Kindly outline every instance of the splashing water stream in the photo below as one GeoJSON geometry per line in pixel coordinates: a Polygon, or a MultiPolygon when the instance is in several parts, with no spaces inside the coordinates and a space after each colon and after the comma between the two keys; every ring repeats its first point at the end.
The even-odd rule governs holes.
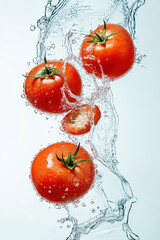
{"type": "MultiPolygon", "coordinates": [[[[70,141],[77,143],[81,142],[82,145],[94,156],[98,172],[94,186],[84,197],[77,202],[64,206],[69,216],[62,221],[70,221],[72,224],[72,230],[67,240],[92,239],[107,239],[108,233],[116,229],[120,226],[126,233],[128,240],[139,240],[138,236],[132,232],[128,224],[129,213],[133,204],[136,200],[129,184],[123,176],[118,172],[117,165],[115,143],[117,137],[118,117],[114,107],[113,98],[109,82],[105,77],[101,80],[95,78],[94,76],[88,75],[82,67],[79,58],[79,54],[80,46],[84,37],[89,31],[94,30],[97,26],[102,24],[104,19],[107,22],[122,24],[129,32],[133,39],[135,38],[136,28],[135,20],[135,15],[139,7],[146,2],[143,0],[89,0],[59,0],[57,4],[53,1],[49,0],[45,8],[45,15],[38,20],[37,25],[40,30],[37,46],[37,57],[33,61],[37,64],[43,61],[44,54],[46,51],[48,60],[58,59],[62,58],[71,63],[76,67],[80,74],[83,82],[83,97],[78,99],[78,103],[93,103],[99,106],[102,116],[97,126],[93,126],[91,132],[83,136],[73,137],[64,133],[65,137],[70,141]]],[[[121,239],[120,234],[118,239],[121,239]]]]}

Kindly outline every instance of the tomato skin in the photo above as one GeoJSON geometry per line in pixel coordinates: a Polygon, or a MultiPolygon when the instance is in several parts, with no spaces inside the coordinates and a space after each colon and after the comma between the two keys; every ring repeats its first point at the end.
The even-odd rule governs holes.
{"type": "MultiPolygon", "coordinates": [[[[62,92],[61,88],[63,87],[64,83],[65,82],[66,82],[71,92],[75,95],[79,96],[81,95],[82,87],[82,82],[78,72],[77,71],[70,63],[66,63],[64,75],[66,76],[65,80],[61,74],[55,74],[55,75],[51,77],[39,78],[26,78],[24,85],[24,90],[27,98],[30,103],[36,108],[44,112],[53,113],[61,113],[69,110],[70,106],[66,103],[66,100],[63,101],[62,96],[62,92]]],[[[61,61],[48,61],[49,66],[57,69],[62,72],[63,72],[64,63],[61,59],[61,61]]],[[[45,67],[45,63],[41,63],[41,64],[35,67],[29,72],[28,76],[34,76],[41,72],[45,67]]],[[[67,98],[70,102],[74,102],[77,101],[73,98],[65,91],[67,98]]]]}
{"type": "MultiPolygon", "coordinates": [[[[51,145],[39,152],[35,158],[32,164],[31,169],[31,175],[32,181],[38,193],[45,199],[50,202],[57,203],[65,203],[72,202],[77,199],[84,195],[90,188],[94,181],[95,173],[95,169],[93,161],[87,161],[77,164],[75,168],[71,170],[64,166],[63,163],[59,162],[56,157],[56,153],[60,158],[63,152],[64,158],[68,155],[69,152],[74,153],[77,147],[75,144],[66,142],[60,142],[51,145]]],[[[84,148],[80,147],[76,160],[77,161],[84,159],[92,159],[88,152],[84,148]]]]}
{"type": "Polygon", "coordinates": [[[101,113],[97,105],[92,106],[88,104],[84,104],[73,109],[66,115],[62,121],[62,126],[65,131],[73,135],[78,135],[87,133],[90,131],[91,127],[93,124],[96,125],[101,117],[101,113]]]}
{"type": "MultiPolygon", "coordinates": [[[[98,78],[102,78],[103,74],[102,73],[102,68],[104,74],[110,78],[111,81],[122,76],[130,70],[134,62],[135,58],[135,49],[132,38],[126,30],[122,26],[115,24],[106,24],[106,31],[105,36],[118,32],[117,34],[111,36],[106,40],[105,44],[90,43],[86,42],[89,41],[94,40],[90,37],[86,37],[83,42],[81,47],[81,51],[80,53],[83,66],[89,74],[95,74],[98,78]]],[[[95,32],[101,35],[104,25],[100,25],[95,31],[89,34],[95,36],[95,32]]]]}

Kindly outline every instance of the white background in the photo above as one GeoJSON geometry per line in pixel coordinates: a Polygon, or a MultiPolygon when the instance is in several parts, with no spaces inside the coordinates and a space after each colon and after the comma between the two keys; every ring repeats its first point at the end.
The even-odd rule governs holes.
{"type": "MultiPolygon", "coordinates": [[[[55,236],[55,230],[59,239],[65,239],[67,232],[66,228],[62,231],[56,221],[60,214],[54,209],[51,211],[48,204],[39,201],[35,194],[28,177],[30,169],[30,164],[32,159],[28,159],[28,154],[33,157],[46,142],[48,138],[52,142],[52,132],[48,131],[48,127],[42,129],[40,125],[46,121],[45,117],[34,114],[31,108],[25,106],[25,101],[21,98],[23,82],[22,74],[29,70],[27,64],[36,54],[36,44],[38,36],[38,30],[30,32],[30,24],[36,25],[36,21],[43,15],[46,0],[22,1],[16,0],[14,1],[5,1],[1,2],[0,19],[1,43],[0,48],[0,107],[1,111],[0,138],[0,239],[4,240],[37,239],[52,239],[45,236],[55,236]]],[[[150,239],[159,240],[159,220],[160,216],[159,203],[159,181],[160,156],[159,143],[160,102],[159,57],[160,52],[159,13],[160,4],[157,0],[149,1],[138,11],[137,20],[137,24],[136,45],[140,54],[147,55],[140,64],[136,64],[130,73],[123,78],[112,83],[112,88],[115,101],[115,106],[119,116],[119,131],[117,143],[117,157],[119,161],[119,170],[129,182],[138,201],[133,207],[130,217],[130,224],[133,230],[140,235],[141,239],[150,240],[150,239]]]]}

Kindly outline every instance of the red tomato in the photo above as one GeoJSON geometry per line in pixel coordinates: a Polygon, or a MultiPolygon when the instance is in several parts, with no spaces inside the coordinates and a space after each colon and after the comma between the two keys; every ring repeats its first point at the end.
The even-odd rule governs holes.
{"type": "Polygon", "coordinates": [[[100,26],[93,32],[85,38],[82,44],[80,53],[82,62],[84,67],[88,73],[93,74],[102,79],[103,74],[108,76],[112,80],[121,76],[125,74],[132,66],[134,62],[135,56],[135,50],[132,38],[126,30],[122,26],[114,24],[105,24],[105,21],[103,25],[100,26]]]}
{"type": "MultiPolygon", "coordinates": [[[[69,90],[75,95],[80,96],[82,88],[82,82],[80,77],[76,69],[72,65],[68,63],[65,66],[64,63],[61,59],[60,61],[49,61],[45,63],[41,63],[41,64],[33,68],[26,77],[26,80],[24,84],[24,88],[26,96],[29,102],[36,108],[42,111],[52,113],[61,113],[69,110],[70,107],[65,98],[63,98],[62,92],[62,88],[65,82],[68,86],[69,90]],[[64,75],[62,72],[64,67],[65,68],[64,75]]],[[[65,88],[65,93],[68,101],[72,102],[77,101],[69,95],[65,88]]]]}
{"type": "Polygon", "coordinates": [[[43,150],[38,153],[33,162],[31,168],[31,175],[32,181],[37,191],[42,197],[50,202],[57,203],[66,203],[71,202],[83,196],[89,190],[92,185],[94,181],[95,173],[95,169],[94,164],[91,157],[87,151],[83,148],[74,144],[66,142],[60,142],[49,146],[43,150]]]}
{"type": "Polygon", "coordinates": [[[66,131],[71,134],[76,135],[84,134],[90,131],[91,127],[94,123],[95,126],[99,120],[101,116],[101,113],[99,109],[95,104],[93,108],[91,105],[81,105],[71,110],[64,118],[62,122],[62,126],[64,129],[66,131]]]}

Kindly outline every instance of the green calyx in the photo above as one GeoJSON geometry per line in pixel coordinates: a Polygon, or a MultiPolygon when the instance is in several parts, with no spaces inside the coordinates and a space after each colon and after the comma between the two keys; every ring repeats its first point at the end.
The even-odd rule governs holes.
{"type": "Polygon", "coordinates": [[[48,64],[46,57],[46,53],[45,52],[44,61],[45,65],[45,69],[44,69],[38,74],[33,76],[23,75],[24,77],[31,78],[40,78],[51,77],[55,75],[55,74],[59,74],[63,76],[64,77],[66,77],[63,73],[55,68],[50,67],[48,64]]]}
{"type": "Polygon", "coordinates": [[[70,153],[69,152],[67,158],[64,158],[63,156],[63,152],[62,154],[62,158],[59,158],[56,153],[56,156],[58,161],[62,162],[65,166],[71,170],[73,170],[76,166],[78,164],[85,161],[93,161],[90,159],[86,159],[78,161],[75,161],[75,159],[78,153],[80,147],[80,143],[79,143],[77,148],[73,155],[70,153]]]}
{"type": "Polygon", "coordinates": [[[106,32],[106,23],[104,20],[104,26],[103,30],[101,34],[99,34],[96,32],[95,31],[96,36],[92,35],[88,35],[85,37],[90,37],[94,39],[95,40],[87,41],[89,43],[94,43],[105,44],[106,40],[110,37],[114,35],[119,33],[120,32],[116,32],[111,34],[107,36],[105,36],[106,32]]]}

